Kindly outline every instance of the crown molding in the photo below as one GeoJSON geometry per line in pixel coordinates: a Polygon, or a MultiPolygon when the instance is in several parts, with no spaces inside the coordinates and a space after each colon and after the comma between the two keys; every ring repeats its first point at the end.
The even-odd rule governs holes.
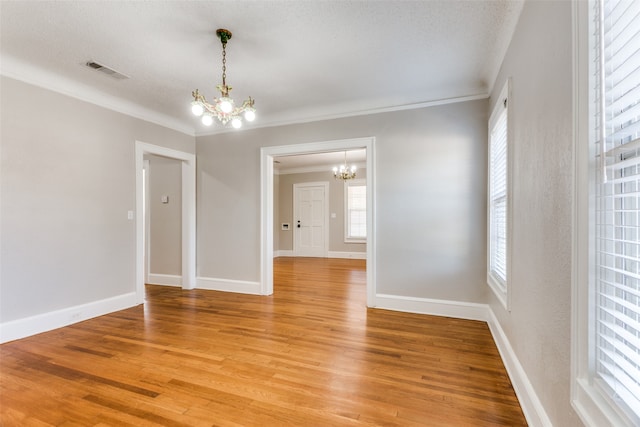
{"type": "MultiPolygon", "coordinates": [[[[327,115],[322,115],[311,117],[288,120],[283,120],[267,121],[262,124],[252,124],[250,128],[246,128],[246,130],[290,125],[307,123],[330,120],[375,114],[417,109],[456,103],[465,102],[484,99],[488,99],[490,95],[487,91],[477,94],[433,100],[416,103],[385,107],[349,112],[327,115]]],[[[207,132],[200,132],[196,131],[195,136],[200,137],[242,131],[243,129],[218,128],[207,132]]]]}
{"type": "Polygon", "coordinates": [[[0,75],[58,93],[145,121],[195,137],[194,129],[176,118],[145,108],[140,105],[106,93],[84,84],[34,66],[21,61],[11,56],[4,54],[0,59],[0,75]]]}
{"type": "Polygon", "coordinates": [[[177,131],[190,136],[199,137],[256,129],[291,125],[392,112],[416,109],[489,98],[490,94],[486,92],[464,96],[438,99],[415,103],[340,113],[298,118],[289,120],[275,120],[262,123],[255,123],[245,129],[217,128],[203,132],[198,131],[188,124],[171,116],[140,106],[140,105],[106,93],[90,86],[70,79],[21,61],[9,55],[3,54],[0,58],[0,75],[20,81],[55,92],[142,120],[177,131]]]}

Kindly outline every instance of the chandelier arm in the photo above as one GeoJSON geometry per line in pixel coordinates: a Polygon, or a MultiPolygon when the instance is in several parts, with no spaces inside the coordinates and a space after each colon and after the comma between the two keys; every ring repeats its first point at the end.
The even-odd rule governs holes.
{"type": "Polygon", "coordinates": [[[192,92],[192,96],[193,96],[195,101],[200,102],[204,106],[208,105],[208,104],[205,97],[204,96],[200,94],[198,89],[196,89],[196,90],[192,92]]]}
{"type": "Polygon", "coordinates": [[[241,109],[243,111],[247,109],[248,108],[253,108],[254,102],[255,102],[250,96],[247,100],[243,101],[243,103],[241,109]]]}

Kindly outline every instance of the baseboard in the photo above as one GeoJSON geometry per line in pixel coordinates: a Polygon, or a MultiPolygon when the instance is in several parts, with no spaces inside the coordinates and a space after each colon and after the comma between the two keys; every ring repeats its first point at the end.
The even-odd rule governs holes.
{"type": "Polygon", "coordinates": [[[274,251],[274,257],[290,257],[294,256],[293,251],[294,250],[277,250],[279,251],[274,251]]]}
{"type": "Polygon", "coordinates": [[[0,324],[0,343],[3,343],[23,338],[45,332],[117,311],[129,308],[137,305],[136,297],[136,293],[133,292],[101,300],[41,314],[0,324]]]}
{"type": "Polygon", "coordinates": [[[366,259],[366,252],[353,252],[333,251],[329,251],[328,254],[328,258],[335,258],[356,259],[366,259]]]}
{"type": "Polygon", "coordinates": [[[495,315],[491,309],[489,309],[487,322],[508,374],[528,424],[532,426],[552,427],[553,425],[518,359],[505,333],[495,315]]]}
{"type": "Polygon", "coordinates": [[[201,289],[248,294],[260,295],[260,283],[256,282],[214,278],[198,277],[196,280],[196,288],[201,289]]]}
{"type": "Polygon", "coordinates": [[[150,284],[159,285],[171,286],[182,287],[182,276],[178,275],[157,274],[149,273],[147,279],[146,283],[150,284]]]}
{"type": "Polygon", "coordinates": [[[472,320],[487,321],[488,317],[489,307],[485,304],[472,303],[455,301],[430,299],[382,294],[375,295],[375,308],[406,312],[441,316],[472,320]]]}
{"type": "MultiPolygon", "coordinates": [[[[366,259],[366,252],[356,252],[334,251],[328,251],[327,258],[334,258],[357,259],[366,259]]],[[[291,257],[295,256],[293,250],[279,250],[274,252],[274,257],[291,257]]]]}

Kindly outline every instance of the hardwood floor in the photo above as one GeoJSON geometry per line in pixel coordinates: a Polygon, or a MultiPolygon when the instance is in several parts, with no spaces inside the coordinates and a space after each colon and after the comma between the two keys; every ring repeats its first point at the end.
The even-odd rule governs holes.
{"type": "Polygon", "coordinates": [[[366,309],[364,260],[278,258],[274,260],[275,295],[266,297],[198,290],[186,291],[173,287],[147,286],[147,303],[143,305],[0,346],[0,424],[4,426],[286,426],[518,426],[527,425],[486,323],[371,309],[366,309]]]}

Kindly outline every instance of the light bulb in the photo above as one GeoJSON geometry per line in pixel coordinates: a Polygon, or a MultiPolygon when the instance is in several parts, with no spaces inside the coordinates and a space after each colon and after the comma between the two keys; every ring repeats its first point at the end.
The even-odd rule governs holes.
{"type": "Polygon", "coordinates": [[[256,116],[255,111],[256,110],[251,109],[247,109],[244,114],[245,119],[250,122],[254,121],[256,116]]]}
{"type": "Polygon", "coordinates": [[[228,98],[220,98],[219,106],[220,110],[224,113],[229,113],[233,110],[233,106],[231,100],[228,98]]]}
{"type": "Polygon", "coordinates": [[[232,119],[231,123],[233,128],[237,129],[241,128],[242,124],[242,122],[240,118],[236,117],[232,119]]]}
{"type": "Polygon", "coordinates": [[[356,166],[354,165],[352,165],[351,170],[352,173],[356,171],[356,166]]]}
{"type": "Polygon", "coordinates": [[[193,114],[197,116],[201,116],[204,112],[204,108],[203,107],[199,102],[193,100],[191,109],[193,114]]]}
{"type": "Polygon", "coordinates": [[[337,174],[338,170],[338,169],[337,167],[333,167],[333,173],[336,174],[337,174]]]}
{"type": "Polygon", "coordinates": [[[202,123],[207,126],[210,126],[213,122],[213,118],[211,115],[207,114],[202,116],[202,123]]]}

